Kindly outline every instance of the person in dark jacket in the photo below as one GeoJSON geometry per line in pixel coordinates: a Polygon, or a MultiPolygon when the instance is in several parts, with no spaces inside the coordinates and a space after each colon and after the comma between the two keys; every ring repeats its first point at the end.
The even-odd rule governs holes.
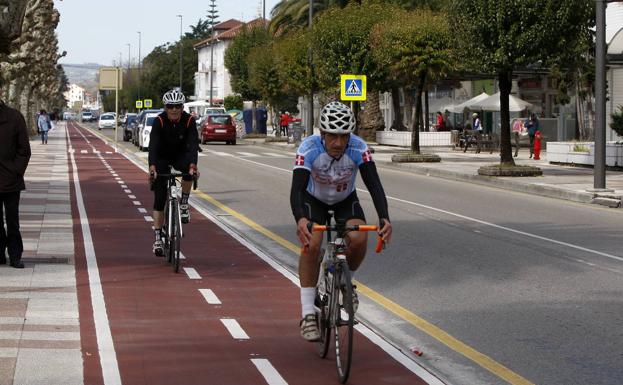
{"type": "Polygon", "coordinates": [[[21,190],[25,190],[24,176],[31,154],[29,138],[24,117],[20,112],[8,106],[0,99],[0,264],[6,264],[6,255],[4,251],[8,251],[11,266],[15,268],[23,268],[24,264],[21,260],[23,249],[23,244],[20,232],[19,219],[19,203],[21,190]],[[3,217],[3,213],[6,217],[6,231],[3,217]]]}

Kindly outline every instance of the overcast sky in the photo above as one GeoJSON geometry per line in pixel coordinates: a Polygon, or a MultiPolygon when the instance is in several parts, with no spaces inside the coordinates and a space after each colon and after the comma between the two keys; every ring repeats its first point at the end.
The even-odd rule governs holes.
{"type": "MultiPolygon", "coordinates": [[[[191,25],[196,25],[199,19],[206,19],[210,1],[205,0],[55,0],[55,6],[62,16],[57,30],[60,51],[66,50],[68,55],[59,62],[76,64],[89,63],[97,63],[105,65],[112,65],[114,60],[118,61],[121,52],[123,64],[128,63],[128,43],[130,43],[132,61],[136,62],[138,55],[139,36],[137,31],[141,31],[141,57],[145,57],[153,48],[162,44],[179,40],[180,20],[176,15],[182,15],[184,32],[189,31],[191,25]]],[[[248,21],[257,17],[262,8],[262,0],[216,0],[215,4],[219,13],[219,22],[233,18],[244,21],[248,21]]],[[[280,0],[265,0],[267,19],[271,11],[280,0]]]]}

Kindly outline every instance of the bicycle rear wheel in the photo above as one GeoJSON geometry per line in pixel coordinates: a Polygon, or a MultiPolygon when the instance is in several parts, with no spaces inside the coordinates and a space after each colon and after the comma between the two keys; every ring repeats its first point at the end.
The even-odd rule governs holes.
{"type": "Polygon", "coordinates": [[[171,243],[171,247],[173,251],[172,256],[173,254],[173,268],[176,274],[179,272],[180,262],[180,253],[181,231],[181,219],[180,214],[179,207],[176,203],[175,207],[175,211],[173,216],[173,220],[175,224],[174,229],[176,230],[171,234],[173,234],[173,238],[171,243]]]}
{"type": "Polygon", "coordinates": [[[353,289],[348,265],[344,262],[340,262],[339,267],[336,271],[333,288],[334,292],[333,296],[337,303],[335,317],[334,333],[336,357],[336,363],[339,379],[342,384],[346,382],[350,372],[352,357],[354,320],[354,313],[352,301],[353,289]]]}

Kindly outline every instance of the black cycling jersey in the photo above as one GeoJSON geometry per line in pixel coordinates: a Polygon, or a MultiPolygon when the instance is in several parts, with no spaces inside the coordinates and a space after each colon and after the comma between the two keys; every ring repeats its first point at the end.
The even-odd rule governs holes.
{"type": "Polygon", "coordinates": [[[183,112],[178,122],[173,122],[168,119],[166,112],[162,112],[154,121],[150,134],[149,155],[148,160],[150,166],[155,165],[160,161],[164,160],[173,161],[177,159],[183,158],[192,163],[197,164],[198,152],[198,134],[195,120],[190,114],[183,112]]]}

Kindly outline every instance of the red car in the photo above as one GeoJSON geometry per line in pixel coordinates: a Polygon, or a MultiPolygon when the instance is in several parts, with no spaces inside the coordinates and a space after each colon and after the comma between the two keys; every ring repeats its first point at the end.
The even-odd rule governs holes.
{"type": "Polygon", "coordinates": [[[228,144],[236,145],[236,127],[231,116],[227,114],[210,114],[203,120],[201,130],[201,143],[204,144],[208,141],[224,141],[228,144]]]}

